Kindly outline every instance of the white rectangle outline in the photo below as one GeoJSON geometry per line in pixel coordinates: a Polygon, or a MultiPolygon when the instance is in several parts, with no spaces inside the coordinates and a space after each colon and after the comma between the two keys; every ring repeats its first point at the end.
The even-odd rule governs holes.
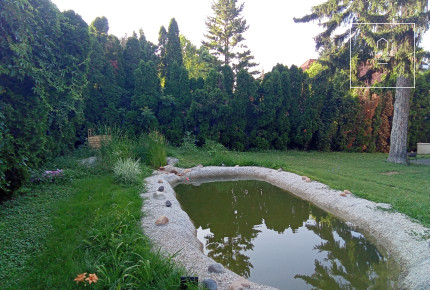
{"type": "Polygon", "coordinates": [[[359,88],[364,88],[362,89],[371,88],[379,88],[383,89],[386,88],[390,89],[405,88],[415,88],[416,84],[415,82],[416,80],[416,61],[415,46],[416,38],[415,34],[416,24],[414,23],[351,23],[350,30],[350,36],[352,35],[352,26],[355,24],[364,24],[368,25],[377,24],[389,24],[412,25],[414,26],[413,31],[414,29],[414,56],[413,54],[414,62],[414,86],[412,87],[352,87],[352,39],[350,38],[350,89],[359,88]]]}

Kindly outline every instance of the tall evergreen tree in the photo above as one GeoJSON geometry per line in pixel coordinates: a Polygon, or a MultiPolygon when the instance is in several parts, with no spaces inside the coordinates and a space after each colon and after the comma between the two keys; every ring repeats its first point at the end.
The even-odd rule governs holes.
{"type": "Polygon", "coordinates": [[[160,82],[155,64],[151,61],[146,62],[141,60],[138,65],[138,66],[134,72],[135,87],[134,94],[131,99],[131,109],[127,112],[126,119],[128,127],[128,130],[135,134],[139,134],[151,128],[154,129],[158,124],[155,113],[159,105],[161,92],[160,82]]]}
{"type": "Polygon", "coordinates": [[[108,34],[108,20],[104,17],[97,17],[92,23],[89,29],[91,37],[91,48],[88,61],[89,62],[88,75],[88,83],[86,87],[85,104],[85,114],[87,125],[92,127],[98,123],[102,123],[110,125],[121,123],[124,113],[121,109],[124,93],[123,87],[125,82],[123,52],[118,39],[114,36],[108,34]]]}
{"type": "Polygon", "coordinates": [[[135,82],[134,76],[134,72],[137,68],[140,62],[144,57],[143,52],[136,33],[133,33],[133,35],[127,39],[124,51],[124,58],[125,68],[124,66],[126,80],[125,83],[125,88],[130,96],[133,95],[135,82]]]}
{"type": "Polygon", "coordinates": [[[427,31],[430,25],[428,7],[428,0],[384,1],[372,0],[373,1],[355,0],[349,1],[343,0],[329,0],[312,8],[312,13],[299,19],[295,19],[296,22],[307,22],[319,19],[324,28],[323,32],[316,37],[317,47],[325,48],[331,51],[347,51],[346,39],[354,42],[354,46],[352,63],[358,64],[362,57],[359,53],[379,50],[376,39],[389,38],[396,49],[395,56],[389,59],[386,72],[395,74],[396,80],[396,91],[393,121],[390,143],[391,143],[388,161],[396,163],[406,163],[407,135],[409,108],[409,101],[411,93],[411,82],[413,70],[414,57],[411,53],[415,44],[420,42],[423,33],[427,31]],[[350,36],[349,31],[336,35],[338,27],[352,22],[360,25],[352,25],[350,36]],[[373,25],[376,23],[415,23],[418,28],[413,31],[412,25],[399,25],[395,26],[373,25]]]}
{"type": "Polygon", "coordinates": [[[146,39],[146,37],[142,29],[139,29],[139,38],[138,38],[141,48],[143,55],[143,60],[146,61],[152,61],[158,67],[160,62],[160,58],[158,57],[157,52],[158,47],[154,44],[146,39]]]}
{"type": "Polygon", "coordinates": [[[232,136],[230,136],[230,143],[232,148],[236,150],[243,151],[244,149],[248,149],[249,144],[248,137],[253,120],[254,122],[252,107],[252,103],[257,97],[257,87],[253,78],[246,70],[241,70],[237,76],[237,81],[233,99],[230,104],[231,108],[230,125],[232,136]]]}
{"type": "Polygon", "coordinates": [[[170,22],[167,34],[166,53],[166,64],[167,72],[168,74],[171,67],[172,67],[175,62],[180,66],[182,66],[183,62],[181,46],[179,35],[179,28],[175,18],[172,18],[170,22]]]}
{"type": "Polygon", "coordinates": [[[157,50],[160,60],[160,62],[158,68],[160,75],[162,79],[166,77],[167,71],[166,53],[167,43],[167,32],[164,26],[161,26],[159,32],[158,44],[158,48],[157,50]]]}
{"type": "Polygon", "coordinates": [[[416,151],[416,147],[418,142],[430,142],[430,70],[422,74],[420,73],[417,77],[417,86],[414,92],[411,104],[411,113],[409,117],[408,140],[408,150],[416,151]]]}
{"type": "MultiPolygon", "coordinates": [[[[241,14],[244,8],[244,3],[237,5],[237,0],[219,0],[211,5],[214,15],[207,18],[206,25],[208,30],[205,36],[207,40],[202,42],[204,46],[208,48],[218,59],[224,66],[233,66],[237,72],[243,69],[249,70],[248,69],[256,66],[257,64],[253,62],[254,57],[252,56],[250,51],[243,42],[245,39],[243,35],[249,28],[244,18],[241,14]]],[[[250,72],[253,74],[259,73],[257,71],[250,72]]]]}

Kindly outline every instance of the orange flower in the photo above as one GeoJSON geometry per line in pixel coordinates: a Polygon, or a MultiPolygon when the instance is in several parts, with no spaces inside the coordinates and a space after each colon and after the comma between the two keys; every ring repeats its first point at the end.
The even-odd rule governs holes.
{"type": "Polygon", "coordinates": [[[98,280],[98,278],[96,274],[89,274],[89,277],[85,279],[85,280],[89,282],[89,284],[94,283],[92,282],[96,283],[98,280]]]}
{"type": "Polygon", "coordinates": [[[84,274],[78,274],[76,278],[73,280],[76,281],[77,285],[79,282],[84,282],[84,280],[86,276],[87,273],[82,273],[84,274]]]}

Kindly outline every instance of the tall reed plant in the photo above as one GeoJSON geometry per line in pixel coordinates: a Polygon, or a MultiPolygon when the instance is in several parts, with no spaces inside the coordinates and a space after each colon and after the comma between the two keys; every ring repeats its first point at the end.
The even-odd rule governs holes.
{"type": "Polygon", "coordinates": [[[152,166],[153,168],[157,168],[161,166],[166,164],[167,153],[166,150],[166,139],[162,134],[157,131],[152,131],[154,132],[149,133],[146,139],[147,155],[146,159],[148,164],[152,166]]]}
{"type": "Polygon", "coordinates": [[[129,136],[122,130],[118,128],[113,128],[111,131],[111,140],[106,140],[101,142],[101,146],[98,154],[107,169],[112,168],[117,162],[120,159],[126,160],[127,159],[136,159],[136,155],[135,151],[136,141],[134,137],[129,136]]]}

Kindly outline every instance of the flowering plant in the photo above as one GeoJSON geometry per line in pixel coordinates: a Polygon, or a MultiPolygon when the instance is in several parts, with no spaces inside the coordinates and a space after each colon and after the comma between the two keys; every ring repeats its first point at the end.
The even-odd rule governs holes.
{"type": "Polygon", "coordinates": [[[56,169],[58,170],[50,171],[46,171],[43,173],[43,177],[47,178],[51,180],[52,180],[58,177],[63,177],[63,170],[61,169],[56,169]]]}
{"type": "Polygon", "coordinates": [[[32,171],[31,173],[31,177],[30,181],[37,184],[44,182],[50,181],[52,182],[59,178],[65,177],[64,176],[64,171],[61,169],[56,169],[58,170],[49,171],[45,171],[41,173],[41,174],[36,171],[32,171]]]}
{"type": "Polygon", "coordinates": [[[88,277],[86,277],[87,273],[81,273],[83,274],[78,274],[76,278],[74,280],[78,285],[80,281],[81,282],[86,286],[86,280],[89,284],[93,283],[96,283],[98,280],[99,279],[95,273],[93,274],[88,274],[88,277]]]}

